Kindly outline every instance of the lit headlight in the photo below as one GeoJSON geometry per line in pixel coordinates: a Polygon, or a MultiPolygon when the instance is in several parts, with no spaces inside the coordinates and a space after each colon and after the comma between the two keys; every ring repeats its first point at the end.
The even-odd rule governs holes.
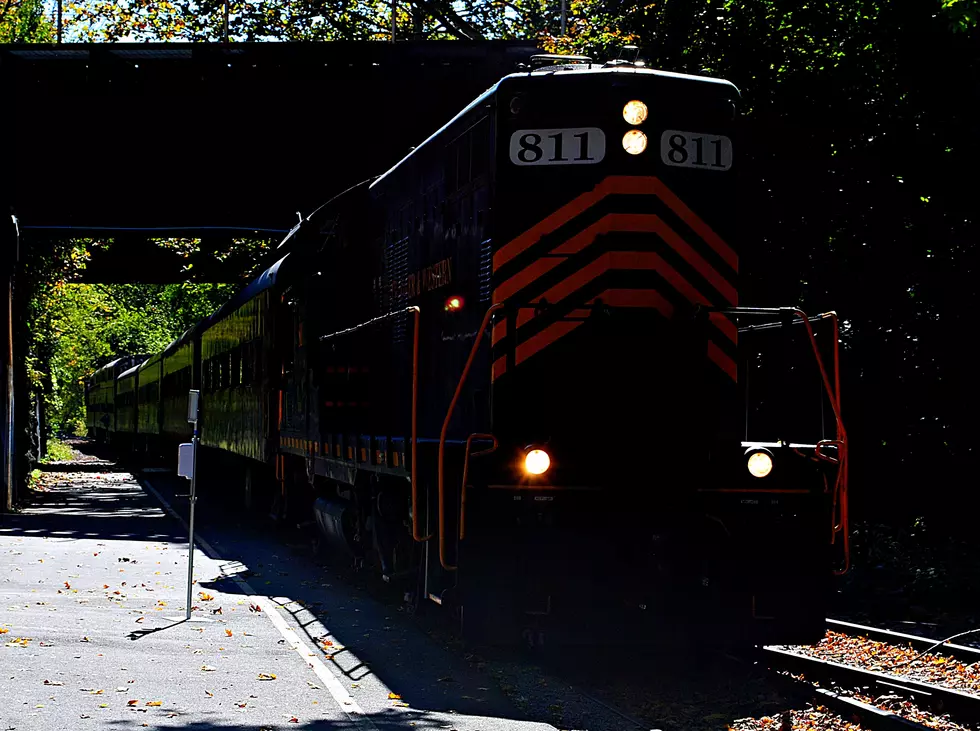
{"type": "Polygon", "coordinates": [[[637,129],[633,129],[624,134],[622,141],[623,147],[630,155],[637,155],[643,152],[647,146],[647,136],[641,131],[637,129]]]}
{"type": "Polygon", "coordinates": [[[524,468],[527,473],[533,475],[541,475],[549,469],[551,461],[548,453],[541,449],[532,449],[526,453],[524,463],[524,468]]]}
{"type": "Polygon", "coordinates": [[[623,113],[623,117],[626,122],[632,125],[639,125],[647,119],[648,115],[648,107],[641,101],[635,100],[631,100],[624,106],[623,113]]]}
{"type": "Polygon", "coordinates": [[[771,473],[773,466],[772,456],[766,451],[757,451],[750,452],[747,462],[747,468],[751,475],[758,478],[763,478],[771,473]]]}

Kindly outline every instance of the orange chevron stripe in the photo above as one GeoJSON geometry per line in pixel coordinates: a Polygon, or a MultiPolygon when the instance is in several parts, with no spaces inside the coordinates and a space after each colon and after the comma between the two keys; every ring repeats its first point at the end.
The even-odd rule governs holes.
{"type": "MultiPolygon", "coordinates": [[[[581,288],[607,271],[618,269],[643,269],[656,271],[670,284],[691,302],[697,304],[710,304],[704,296],[680,274],[658,255],[652,252],[608,252],[553,287],[543,296],[550,303],[559,302],[565,297],[581,288]]],[[[737,331],[731,321],[718,313],[712,313],[711,320],[728,339],[737,344],[737,331]]],[[[607,292],[648,292],[651,301],[658,297],[664,307],[656,307],[669,318],[673,312],[673,305],[653,290],[607,290],[607,292]]],[[[530,308],[522,308],[518,314],[517,327],[519,328],[534,318],[534,310],[530,308]]],[[[636,305],[637,306],[658,306],[654,305],[636,305]]],[[[605,298],[606,292],[599,297],[605,298]]],[[[630,295],[635,301],[635,294],[630,295]]]]}
{"type": "Polygon", "coordinates": [[[494,324],[492,331],[492,345],[495,345],[507,335],[507,323],[506,319],[503,319],[494,324]]]}
{"type": "Polygon", "coordinates": [[[652,192],[655,178],[651,176],[609,176],[601,181],[594,189],[578,196],[499,249],[493,256],[493,267],[495,271],[544,237],[611,194],[642,194],[652,192]]]}
{"type": "Polygon", "coordinates": [[[710,321],[714,324],[734,343],[738,343],[737,328],[731,320],[723,314],[718,312],[711,312],[709,316],[710,321]]]}
{"type": "MultiPolygon", "coordinates": [[[[515,350],[515,365],[519,364],[571,332],[583,323],[582,321],[558,321],[543,330],[517,346],[515,350]]],[[[626,306],[652,306],[640,303],[644,300],[653,304],[659,299],[661,304],[668,308],[667,317],[672,311],[672,306],[653,290],[606,290],[599,298],[612,300],[621,297],[625,300],[634,303],[626,306]]],[[[733,380],[737,381],[737,364],[710,339],[707,345],[707,356],[733,380]]],[[[496,380],[506,372],[506,357],[501,357],[494,362],[492,368],[492,379],[496,380]]],[[[577,316],[588,310],[574,310],[570,315],[577,316]]]]}
{"type": "Polygon", "coordinates": [[[503,283],[493,291],[493,303],[502,302],[560,264],[564,262],[564,258],[554,257],[556,258],[538,258],[526,268],[503,283]]]}
{"type": "Polygon", "coordinates": [[[651,289],[608,289],[589,302],[593,305],[597,300],[614,307],[632,307],[656,309],[668,319],[673,316],[674,306],[658,292],[651,289]]]}
{"type": "MultiPolygon", "coordinates": [[[[554,249],[550,254],[567,256],[581,252],[592,244],[601,233],[638,231],[657,234],[675,251],[690,264],[732,305],[737,304],[737,290],[658,216],[651,214],[630,214],[610,213],[554,249]]],[[[494,302],[502,301],[529,285],[567,259],[558,256],[539,259],[501,284],[494,292],[494,302]]],[[[573,275],[535,300],[553,302],[566,295],[558,296],[563,284],[576,277],[573,275]]],[[[533,318],[533,312],[522,310],[518,318],[518,327],[533,318]]],[[[703,304],[711,304],[699,294],[697,301],[685,293],[689,300],[703,304]]]]}
{"type": "Polygon", "coordinates": [[[738,270],[738,255],[719,236],[658,178],[651,176],[610,176],[601,181],[594,189],[578,196],[499,249],[493,256],[493,267],[495,271],[532,246],[541,239],[611,194],[656,195],[736,271],[738,270]]]}
{"type": "Polygon", "coordinates": [[[738,270],[738,255],[699,217],[658,178],[653,178],[654,193],[669,207],[717,253],[721,256],[724,261],[736,271],[738,270]]]}
{"type": "Polygon", "coordinates": [[[633,214],[611,213],[601,219],[553,250],[552,254],[570,254],[577,253],[591,245],[598,234],[616,232],[635,232],[656,233],[672,248],[687,261],[732,305],[737,305],[737,290],[667,224],[658,216],[651,214],[633,214]]]}
{"type": "Polygon", "coordinates": [[[517,365],[583,324],[583,321],[558,321],[518,345],[515,350],[515,365],[517,365]]]}
{"type": "Polygon", "coordinates": [[[736,382],[737,380],[737,367],[735,362],[716,345],[713,341],[709,340],[707,351],[708,357],[736,382]]]}
{"type": "MultiPolygon", "coordinates": [[[[706,305],[710,304],[706,298],[680,274],[655,252],[607,252],[550,289],[541,297],[551,303],[555,303],[581,288],[605,272],[613,269],[654,270],[686,298],[692,303],[706,305]]],[[[534,316],[533,308],[525,308],[520,311],[518,318],[518,328],[530,321],[534,316]]],[[[723,329],[727,337],[732,337],[731,333],[723,329]]]]}
{"type": "Polygon", "coordinates": [[[493,362],[492,366],[491,379],[492,381],[497,379],[505,373],[507,369],[506,356],[502,356],[493,362]]]}

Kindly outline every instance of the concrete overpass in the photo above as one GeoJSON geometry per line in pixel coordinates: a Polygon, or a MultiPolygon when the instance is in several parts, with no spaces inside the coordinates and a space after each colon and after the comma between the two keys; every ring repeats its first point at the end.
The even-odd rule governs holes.
{"type": "Polygon", "coordinates": [[[0,180],[0,259],[5,292],[0,296],[4,336],[3,380],[6,384],[4,443],[6,502],[10,501],[17,433],[13,363],[19,362],[10,317],[18,250],[66,237],[113,238],[117,245],[88,275],[97,280],[159,280],[159,266],[147,267],[147,239],[173,236],[198,237],[212,249],[231,237],[278,237],[296,221],[296,211],[307,212],[341,190],[387,168],[491,84],[537,51],[534,45],[520,42],[340,42],[328,43],[0,45],[0,138],[6,145],[0,180]]]}

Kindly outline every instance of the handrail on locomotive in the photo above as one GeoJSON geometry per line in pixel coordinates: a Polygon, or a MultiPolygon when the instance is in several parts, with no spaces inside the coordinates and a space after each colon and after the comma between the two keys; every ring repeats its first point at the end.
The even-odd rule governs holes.
{"type": "Polygon", "coordinates": [[[420,534],[418,516],[417,457],[418,374],[419,352],[419,344],[420,306],[414,305],[394,312],[390,312],[349,328],[324,335],[319,338],[321,342],[352,333],[370,325],[407,313],[413,313],[414,317],[412,376],[411,437],[411,469],[410,474],[412,517],[412,531],[413,539],[417,542],[423,542],[429,540],[432,536],[424,536],[420,534]]]}
{"type": "MultiPolygon", "coordinates": [[[[766,308],[750,307],[731,307],[727,308],[704,308],[704,311],[735,315],[791,315],[803,322],[819,370],[823,387],[833,410],[836,428],[836,439],[820,439],[815,448],[816,458],[839,465],[832,495],[831,544],[835,544],[840,534],[843,554],[843,566],[835,571],[836,576],[848,572],[850,562],[848,496],[848,448],[846,432],[841,415],[839,351],[839,322],[836,312],[831,311],[810,317],[801,309],[796,307],[766,308]],[[834,382],[832,386],[811,323],[830,318],[833,328],[833,368],[834,382]],[[824,450],[829,447],[836,448],[837,456],[827,455],[824,450]]],[[[449,424],[464,385],[487,328],[495,313],[505,307],[505,303],[495,303],[489,307],[484,316],[446,414],[440,436],[438,457],[439,543],[440,562],[444,569],[452,571],[458,567],[449,563],[446,556],[445,503],[445,445],[449,424]]],[[[465,496],[468,478],[470,456],[489,454],[497,449],[498,441],[493,434],[474,433],[468,436],[464,450],[458,534],[461,541],[465,535],[465,496]],[[492,447],[470,454],[473,439],[492,441],[492,447]]],[[[413,461],[413,512],[415,507],[414,459],[413,461]]],[[[540,308],[542,303],[523,306],[540,308]]],[[[415,439],[413,431],[413,451],[415,439]]],[[[750,326],[744,330],[754,329],[750,326]]]]}
{"type": "Polygon", "coordinates": [[[831,543],[835,544],[840,534],[844,564],[833,572],[838,576],[847,572],[850,566],[848,495],[848,446],[846,432],[841,415],[839,352],[839,322],[836,312],[831,311],[810,317],[799,307],[762,308],[756,307],[730,307],[711,310],[724,314],[743,315],[791,315],[799,318],[804,325],[820,374],[823,387],[832,408],[836,424],[836,439],[822,439],[816,444],[815,455],[818,459],[837,464],[838,469],[832,496],[832,508],[831,543]],[[832,386],[811,323],[830,318],[833,328],[833,362],[834,382],[832,386]],[[829,456],[822,450],[833,446],[837,451],[837,457],[829,456]]]}

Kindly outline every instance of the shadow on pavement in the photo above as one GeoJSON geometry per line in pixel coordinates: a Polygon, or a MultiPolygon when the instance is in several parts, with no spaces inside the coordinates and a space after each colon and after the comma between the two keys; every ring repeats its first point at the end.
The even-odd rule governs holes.
{"type": "MultiPolygon", "coordinates": [[[[183,721],[179,718],[168,719],[160,725],[152,724],[153,718],[142,716],[129,721],[105,721],[103,727],[124,730],[145,728],[147,723],[158,729],[174,728],[190,731],[213,729],[220,731],[256,731],[317,730],[342,731],[346,729],[356,729],[360,731],[384,731],[396,729],[417,731],[454,730],[456,725],[447,722],[445,715],[436,715],[427,711],[409,708],[387,710],[352,720],[331,720],[327,719],[294,723],[285,720],[274,725],[243,722],[230,724],[200,718],[200,714],[195,714],[195,719],[183,721]]],[[[506,728],[506,723],[495,718],[487,718],[485,728],[489,731],[495,728],[506,728]]]]}
{"type": "Polygon", "coordinates": [[[43,482],[43,489],[31,490],[29,504],[19,513],[0,515],[0,532],[12,536],[25,535],[56,538],[86,538],[135,540],[150,539],[167,542],[186,542],[186,534],[174,524],[128,473],[117,471],[110,465],[100,465],[98,469],[65,471],[43,482]],[[67,479],[72,475],[84,474],[84,479],[67,479]]]}
{"type": "MultiPolygon", "coordinates": [[[[377,699],[361,704],[377,728],[453,729],[452,714],[471,717],[464,726],[472,728],[472,716],[487,720],[480,729],[515,728],[528,719],[496,685],[493,679],[474,667],[461,652],[448,648],[423,632],[400,608],[370,598],[342,579],[328,579],[326,572],[301,550],[283,545],[247,516],[232,515],[215,499],[210,510],[202,510],[200,530],[213,545],[213,551],[199,550],[221,565],[223,575],[197,584],[203,590],[213,589],[228,594],[246,595],[241,586],[230,577],[239,572],[260,593],[278,604],[288,621],[344,683],[380,683],[411,702],[411,707],[386,708],[387,690],[377,699]]],[[[21,514],[5,516],[0,535],[73,539],[90,538],[186,543],[186,533],[128,473],[100,464],[98,471],[71,470],[74,476],[33,495],[32,503],[21,514]]],[[[372,728],[363,721],[349,722],[280,723],[273,726],[244,723],[224,725],[197,716],[184,722],[179,717],[161,721],[161,727],[192,729],[331,728],[372,728]]],[[[175,476],[151,475],[152,482],[181,514],[187,502],[174,499],[172,494],[184,490],[183,482],[175,476]]],[[[140,714],[131,721],[107,723],[108,728],[139,728],[154,718],[140,714]]],[[[131,641],[182,624],[174,622],[158,628],[134,631],[127,636],[131,641]]]]}

